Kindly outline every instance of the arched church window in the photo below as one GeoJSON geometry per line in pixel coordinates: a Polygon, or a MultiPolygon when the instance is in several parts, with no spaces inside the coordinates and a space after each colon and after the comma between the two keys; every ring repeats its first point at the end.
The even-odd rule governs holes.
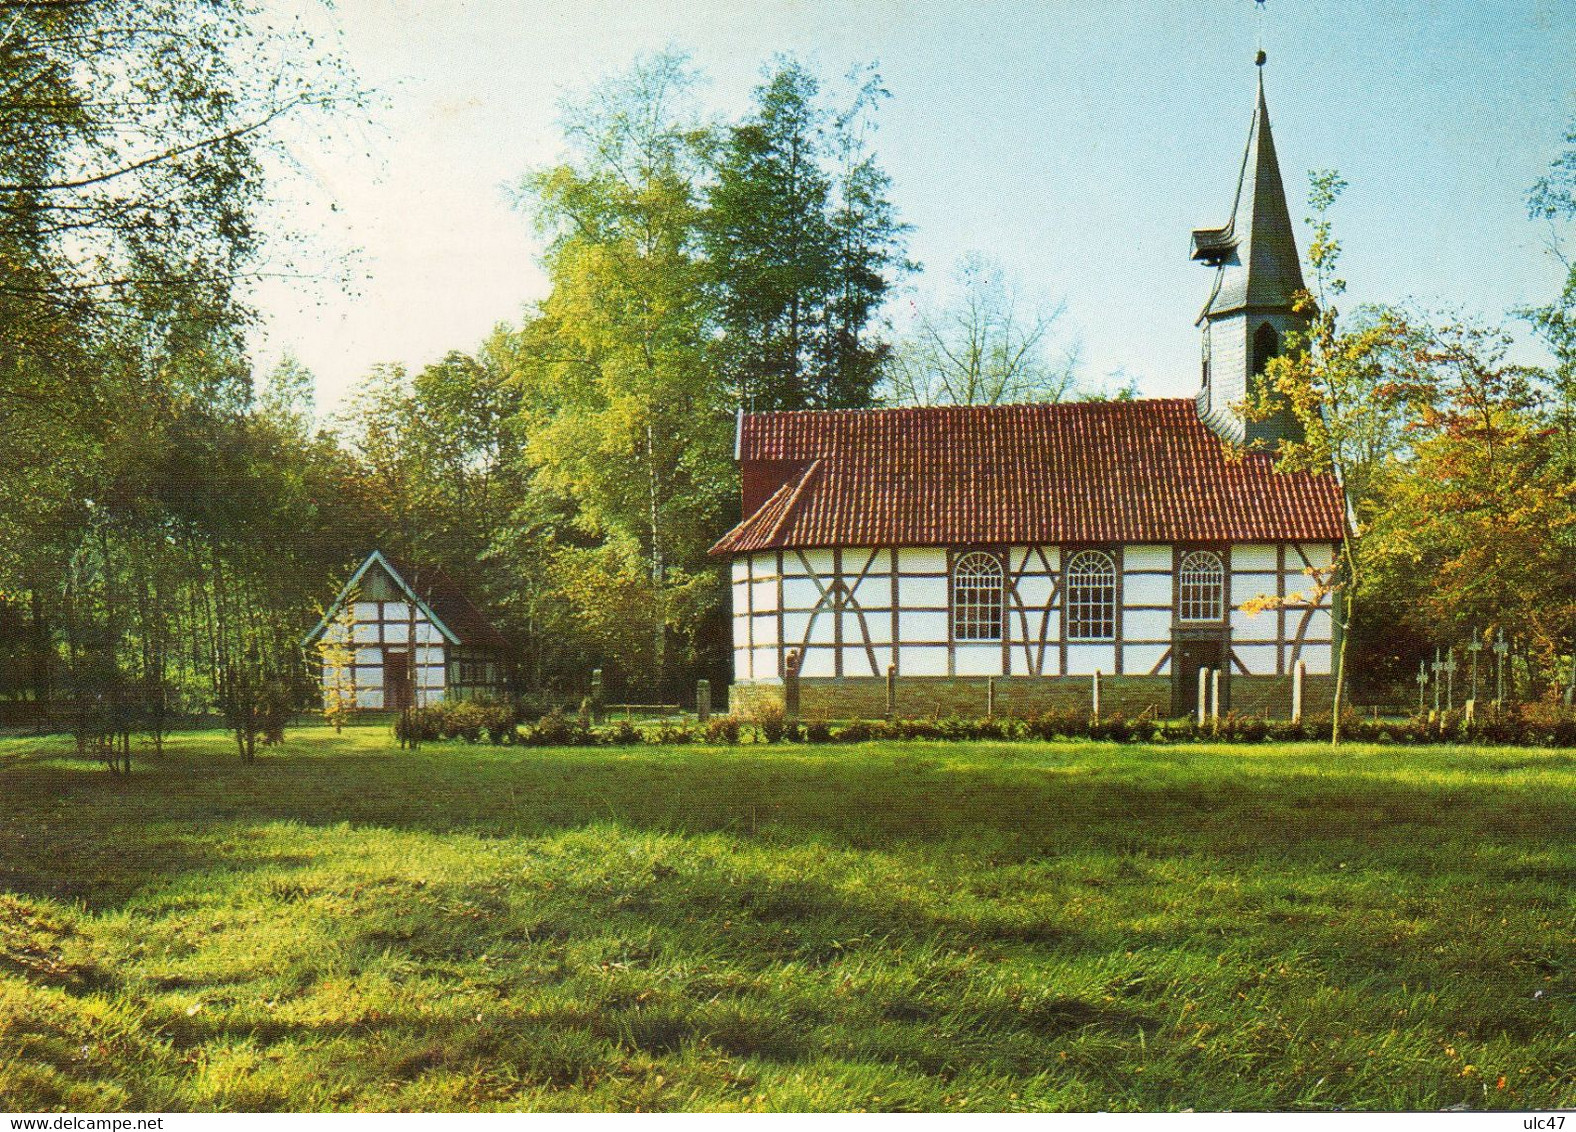
{"type": "Polygon", "coordinates": [[[1221,557],[1214,552],[1198,550],[1187,553],[1181,560],[1178,582],[1179,617],[1183,621],[1219,621],[1223,615],[1224,599],[1224,571],[1221,557]]]}
{"type": "Polygon", "coordinates": [[[1107,640],[1114,637],[1116,612],[1116,574],[1113,559],[1105,551],[1083,550],[1072,556],[1066,569],[1067,635],[1071,640],[1107,640]]]}
{"type": "Polygon", "coordinates": [[[956,641],[995,641],[1001,639],[1003,627],[1003,568],[996,555],[981,550],[962,555],[953,566],[953,636],[956,641]]]}
{"type": "Polygon", "coordinates": [[[1258,375],[1264,372],[1270,359],[1279,353],[1280,343],[1277,333],[1269,323],[1263,323],[1255,333],[1253,347],[1253,372],[1258,375]]]}

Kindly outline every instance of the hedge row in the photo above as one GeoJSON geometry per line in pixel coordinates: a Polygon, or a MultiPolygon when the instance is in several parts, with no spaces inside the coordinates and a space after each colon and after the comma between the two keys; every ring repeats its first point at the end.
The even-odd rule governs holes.
{"type": "MultiPolygon", "coordinates": [[[[594,727],[585,716],[568,716],[557,708],[533,722],[523,723],[509,705],[464,701],[427,706],[411,714],[410,727],[421,740],[451,739],[537,747],[776,743],[828,744],[889,740],[986,740],[1003,741],[1077,739],[1150,743],[1225,741],[1242,743],[1325,740],[1331,733],[1331,716],[1311,716],[1300,723],[1227,713],[1217,722],[1201,726],[1191,719],[1161,719],[1149,714],[1131,718],[1118,713],[1095,718],[1075,710],[1053,710],[1027,718],[946,718],[855,721],[838,724],[821,721],[789,721],[780,711],[766,710],[748,719],[718,716],[703,724],[672,721],[638,726],[624,720],[594,727]]],[[[1401,720],[1371,720],[1352,714],[1343,719],[1343,737],[1352,742],[1415,745],[1442,743],[1576,748],[1576,712],[1531,708],[1484,715],[1469,723],[1460,712],[1401,720]]],[[[396,734],[405,739],[406,720],[396,722],[396,734]]]]}

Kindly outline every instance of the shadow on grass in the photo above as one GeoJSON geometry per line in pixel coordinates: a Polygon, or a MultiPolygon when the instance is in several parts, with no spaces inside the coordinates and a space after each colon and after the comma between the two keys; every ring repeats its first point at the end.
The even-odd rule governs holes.
{"type": "MultiPolygon", "coordinates": [[[[108,908],[144,887],[193,871],[288,865],[274,858],[216,857],[213,842],[246,827],[275,822],[530,838],[609,822],[636,831],[679,834],[718,833],[766,842],[883,851],[925,845],[967,853],[981,864],[1002,865],[1085,851],[1132,859],[1208,853],[1240,865],[1326,861],[1358,850],[1371,866],[1406,868],[1437,857],[1441,841],[1492,845],[1508,854],[1498,869],[1507,881],[1558,880],[1564,870],[1535,860],[1550,849],[1552,831],[1576,829],[1576,796],[1542,781],[1493,781],[1507,761],[1453,754],[1423,759],[1428,771],[1473,769],[1470,786],[1407,770],[1420,764],[1412,752],[1397,751],[1393,765],[1358,757],[1347,774],[1333,755],[1314,772],[1296,758],[1280,769],[1260,758],[1234,766],[1221,754],[1070,746],[1006,750],[1000,761],[965,748],[751,752],[747,750],[516,751],[444,746],[413,753],[285,754],[245,766],[219,754],[178,753],[144,761],[131,779],[117,779],[84,764],[34,764],[11,768],[0,781],[0,889],[108,908]]],[[[757,914],[791,919],[805,911],[779,892],[757,914]]],[[[1553,754],[1531,765],[1560,773],[1568,760],[1553,754]]]]}

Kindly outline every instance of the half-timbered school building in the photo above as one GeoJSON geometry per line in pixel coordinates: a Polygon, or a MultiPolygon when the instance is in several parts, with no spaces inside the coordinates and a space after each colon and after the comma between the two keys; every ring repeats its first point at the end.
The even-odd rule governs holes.
{"type": "MultiPolygon", "coordinates": [[[[353,652],[351,671],[356,705],[364,710],[399,710],[449,699],[500,698],[510,693],[509,643],[443,571],[402,563],[375,549],[353,574],[304,643],[313,647],[326,636],[333,641],[348,631],[353,652]]],[[[321,675],[326,692],[339,677],[325,663],[321,675]]]]}
{"type": "Polygon", "coordinates": [[[1201,386],[1196,398],[1093,403],[741,414],[736,443],[745,518],[712,549],[732,562],[733,711],[782,700],[788,666],[797,662],[802,714],[834,718],[882,713],[891,670],[900,714],[984,711],[988,681],[1002,712],[1090,706],[1095,672],[1101,673],[1103,711],[1187,713],[1201,667],[1222,673],[1221,704],[1242,711],[1289,712],[1293,672],[1304,666],[1306,707],[1328,706],[1336,635],[1329,598],[1312,576],[1332,566],[1345,533],[1346,499],[1332,475],[1276,472],[1273,450],[1298,427],[1288,412],[1252,421],[1241,410],[1251,385],[1303,321],[1292,305],[1304,285],[1270,127],[1260,71],[1257,101],[1229,223],[1193,232],[1193,257],[1214,269],[1212,289],[1198,321],[1202,334],[1201,386]],[[1277,597],[1276,607],[1253,613],[1243,606],[1258,597],[1277,597]]]}

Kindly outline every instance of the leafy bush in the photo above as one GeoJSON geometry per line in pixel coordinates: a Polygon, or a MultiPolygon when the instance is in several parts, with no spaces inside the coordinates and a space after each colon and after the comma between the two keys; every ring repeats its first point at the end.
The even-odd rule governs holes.
{"type": "Polygon", "coordinates": [[[705,738],[708,743],[722,745],[736,745],[740,742],[741,732],[741,722],[737,717],[730,715],[714,717],[706,724],[705,738]]]}
{"type": "Polygon", "coordinates": [[[832,742],[831,724],[823,719],[806,722],[802,730],[802,741],[811,744],[823,744],[832,742]]]}
{"type": "Polygon", "coordinates": [[[768,704],[755,709],[753,717],[759,739],[768,744],[775,744],[783,741],[789,732],[790,726],[785,711],[780,707],[768,704]]]}
{"type": "Polygon", "coordinates": [[[619,720],[595,733],[596,742],[602,746],[628,746],[641,744],[643,740],[641,732],[628,720],[619,720]]]}
{"type": "Polygon", "coordinates": [[[657,728],[646,736],[646,741],[666,746],[683,745],[695,742],[700,736],[695,729],[682,722],[663,720],[657,728]]]}
{"type": "Polygon", "coordinates": [[[580,720],[567,717],[561,708],[555,707],[529,728],[524,730],[523,740],[527,745],[541,747],[590,745],[593,741],[592,733],[580,720]]]}

